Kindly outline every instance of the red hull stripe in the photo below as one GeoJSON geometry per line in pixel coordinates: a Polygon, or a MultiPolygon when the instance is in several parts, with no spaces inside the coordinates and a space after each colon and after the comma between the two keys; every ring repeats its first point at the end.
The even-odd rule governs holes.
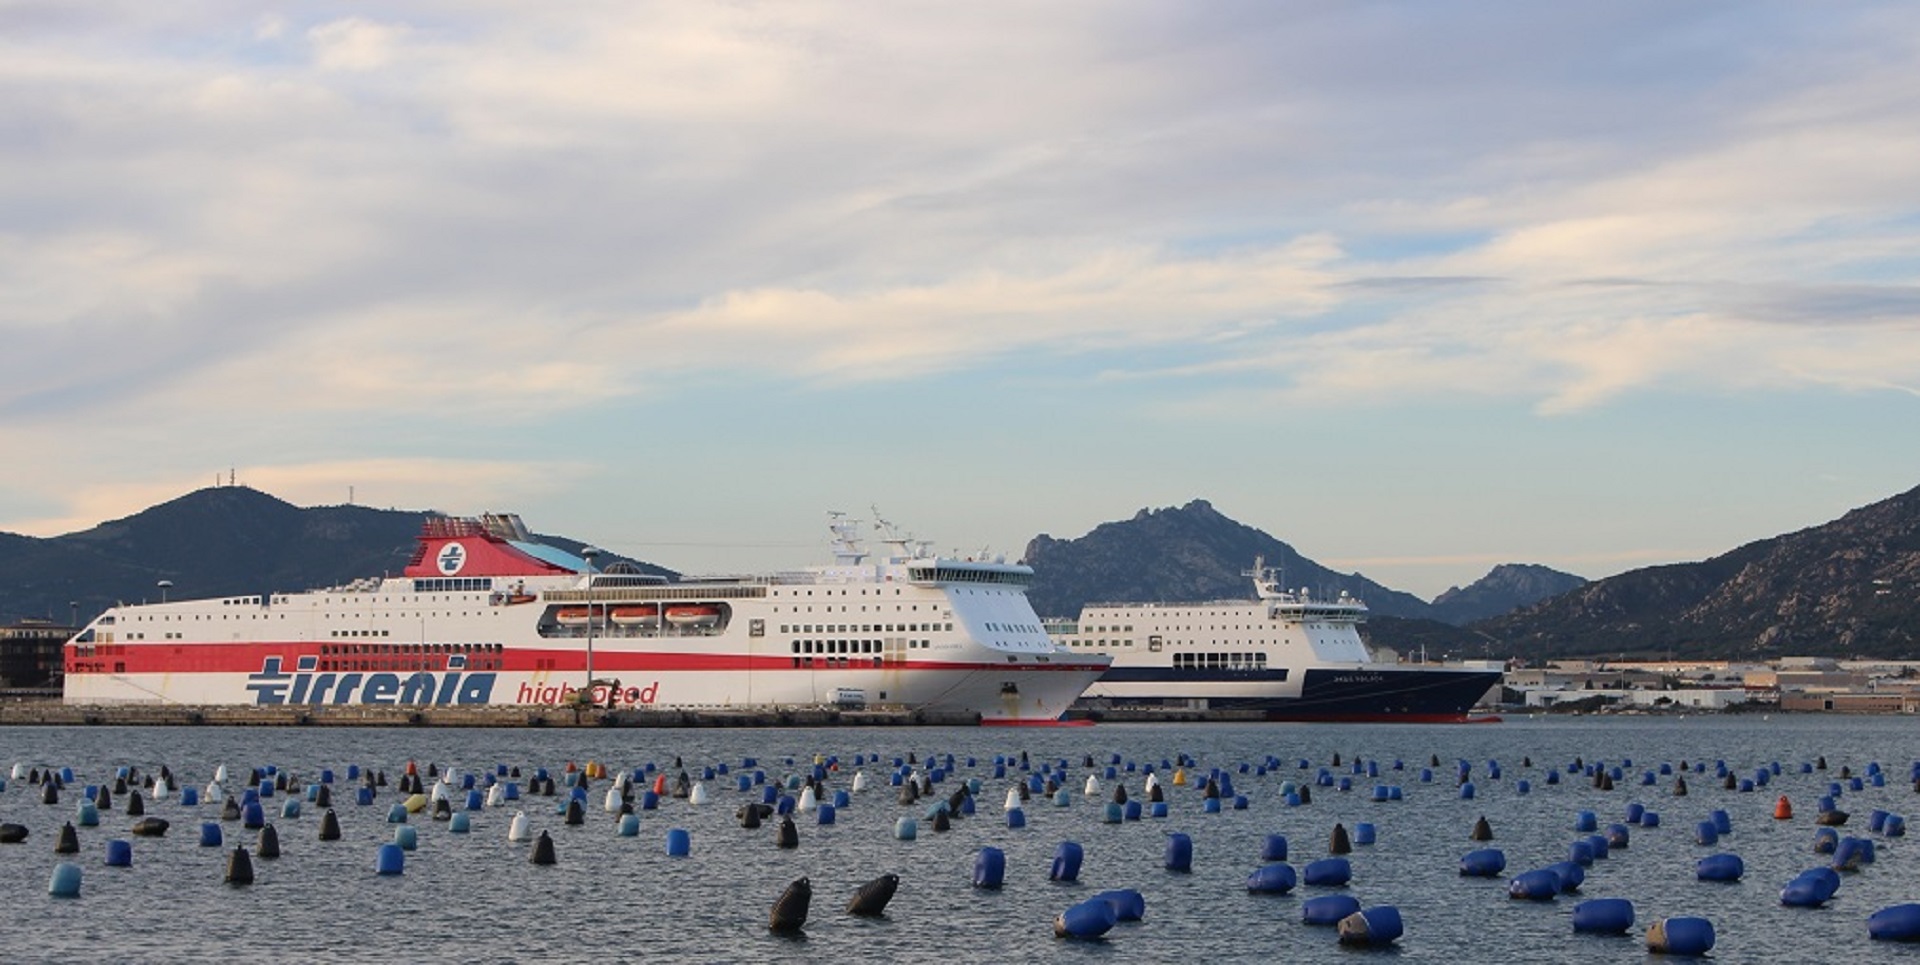
{"type": "MultiPolygon", "coordinates": [[[[318,662],[317,670],[329,672],[379,672],[444,671],[450,657],[465,657],[467,671],[517,673],[585,673],[587,655],[580,649],[508,649],[500,653],[478,648],[457,653],[338,653],[354,645],[329,643],[243,642],[224,644],[158,642],[99,645],[92,657],[80,658],[70,646],[66,660],[68,673],[258,673],[265,658],[279,657],[287,671],[295,670],[298,659],[310,657],[318,662]]],[[[860,670],[907,671],[1086,672],[1085,664],[915,660],[874,665],[871,656],[847,657],[845,663],[830,664],[825,656],[795,658],[790,655],[604,650],[595,648],[594,675],[629,673],[746,671],[839,672],[860,670]]],[[[363,644],[366,648],[407,645],[363,644]]]]}

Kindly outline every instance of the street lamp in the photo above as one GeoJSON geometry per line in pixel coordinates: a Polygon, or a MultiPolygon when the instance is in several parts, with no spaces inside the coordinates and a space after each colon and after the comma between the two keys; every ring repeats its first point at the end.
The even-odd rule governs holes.
{"type": "Polygon", "coordinates": [[[163,579],[157,582],[157,586],[160,591],[161,601],[163,603],[167,602],[167,591],[174,585],[172,581],[163,579]]]}
{"type": "Polygon", "coordinates": [[[582,548],[581,555],[586,564],[587,585],[586,660],[586,684],[583,692],[584,702],[589,703],[593,702],[592,690],[594,678],[593,655],[593,636],[596,617],[593,589],[593,560],[599,551],[591,546],[582,548]]]}

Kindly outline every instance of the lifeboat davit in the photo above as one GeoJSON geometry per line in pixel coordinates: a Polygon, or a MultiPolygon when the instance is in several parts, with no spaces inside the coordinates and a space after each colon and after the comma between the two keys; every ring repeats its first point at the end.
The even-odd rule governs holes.
{"type": "Polygon", "coordinates": [[[659,619],[659,606],[650,604],[637,606],[615,606],[610,613],[610,619],[614,624],[623,626],[640,625],[656,625],[659,619]]]}
{"type": "Polygon", "coordinates": [[[668,622],[676,626],[687,627],[708,627],[718,623],[720,616],[719,606],[700,604],[669,606],[665,612],[665,617],[668,622]]]}

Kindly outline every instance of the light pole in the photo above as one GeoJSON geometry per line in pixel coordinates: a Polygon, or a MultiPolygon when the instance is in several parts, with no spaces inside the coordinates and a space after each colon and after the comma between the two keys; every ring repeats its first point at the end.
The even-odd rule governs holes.
{"type": "Polygon", "coordinates": [[[591,546],[582,548],[581,555],[586,564],[587,587],[586,658],[586,682],[583,694],[583,703],[593,703],[593,695],[592,691],[594,678],[593,653],[593,636],[596,617],[593,589],[593,559],[599,552],[591,546]]]}
{"type": "Polygon", "coordinates": [[[70,626],[78,630],[78,622],[77,615],[78,605],[77,601],[70,601],[70,626]]]}
{"type": "Polygon", "coordinates": [[[167,591],[174,585],[172,581],[163,579],[157,582],[157,586],[160,592],[162,604],[167,602],[167,591]]]}

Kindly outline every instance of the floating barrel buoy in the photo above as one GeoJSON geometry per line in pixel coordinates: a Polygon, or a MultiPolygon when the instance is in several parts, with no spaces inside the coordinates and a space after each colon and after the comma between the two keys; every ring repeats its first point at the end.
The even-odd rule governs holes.
{"type": "Polygon", "coordinates": [[[1096,897],[1070,907],[1056,917],[1054,928],[1056,937],[1086,939],[1097,938],[1110,931],[1117,921],[1117,915],[1113,906],[1109,901],[1096,897]]]}
{"type": "Polygon", "coordinates": [[[78,865],[67,862],[60,862],[55,865],[50,876],[48,894],[55,897],[77,897],[81,889],[81,870],[78,865]]]}
{"type": "Polygon", "coordinates": [[[1782,889],[1780,900],[1783,905],[1794,907],[1817,907],[1833,897],[1840,884],[1840,877],[1832,868],[1814,868],[1801,872],[1782,889]]]}
{"type": "Polygon", "coordinates": [[[1868,917],[1867,925],[1870,938],[1874,940],[1905,942],[1920,942],[1920,904],[1908,903],[1886,907],[1868,917]]]}
{"type": "Polygon", "coordinates": [[[1873,846],[1871,840],[1849,836],[1841,838],[1835,850],[1831,867],[1835,870],[1853,872],[1861,870],[1874,859],[1873,846]]]}
{"type": "Polygon", "coordinates": [[[265,825],[264,808],[260,802],[256,801],[245,805],[242,810],[242,827],[246,830],[258,830],[265,825]]]}
{"type": "Polygon", "coordinates": [[[1001,849],[990,847],[983,847],[976,855],[972,879],[974,888],[997,889],[1001,887],[1004,879],[1005,855],[1001,849]]]}
{"type": "Polygon", "coordinates": [[[1376,843],[1377,833],[1375,825],[1369,822],[1357,822],[1352,835],[1352,842],[1357,845],[1371,845],[1376,843]]]}
{"type": "Polygon", "coordinates": [[[1285,894],[1296,888],[1298,880],[1295,870],[1289,865],[1283,862],[1265,864],[1249,875],[1246,886],[1249,893],[1266,893],[1285,894]]]}
{"type": "Polygon", "coordinates": [[[1839,841],[1839,836],[1837,831],[1830,827],[1821,827],[1816,829],[1812,850],[1817,854],[1833,854],[1837,848],[1839,841]]]}
{"type": "Polygon", "coordinates": [[[1144,917],[1145,905],[1144,897],[1139,891],[1131,889],[1117,889],[1100,892],[1091,899],[1105,901],[1113,908],[1116,922],[1140,921],[1144,917]]]}
{"type": "Polygon", "coordinates": [[[1403,935],[1403,922],[1399,910],[1393,906],[1377,906],[1358,911],[1340,920],[1337,926],[1340,944],[1380,947],[1391,944],[1403,935]]]}
{"type": "Polygon", "coordinates": [[[1580,902],[1573,908],[1572,925],[1574,932],[1606,934],[1625,934],[1633,927],[1636,912],[1631,901],[1621,898],[1596,898],[1580,902]]]}
{"type": "Polygon", "coordinates": [[[669,857],[690,857],[691,843],[690,834],[687,830],[676,828],[668,831],[666,839],[666,850],[669,857]]]}
{"type": "Polygon", "coordinates": [[[894,836],[896,840],[909,841],[917,839],[917,821],[909,816],[897,819],[894,828],[894,836]]]}
{"type": "Polygon", "coordinates": [[[1083,849],[1077,842],[1065,841],[1057,846],[1049,872],[1049,880],[1057,882],[1068,882],[1077,881],[1083,858],[1083,849]]]}
{"type": "Polygon", "coordinates": [[[1329,853],[1333,855],[1342,855],[1350,853],[1352,849],[1352,845],[1349,834],[1343,824],[1337,823],[1330,834],[1329,853]]]}
{"type": "Polygon", "coordinates": [[[1283,834],[1268,834],[1264,841],[1260,857],[1263,862],[1286,861],[1288,856],[1288,840],[1283,834]]]}
{"type": "Polygon", "coordinates": [[[1504,852],[1499,849],[1488,848],[1471,851],[1461,858],[1459,875],[1473,877],[1497,877],[1504,872],[1506,861],[1504,852]]]}
{"type": "MultiPolygon", "coordinates": [[[[170,826],[170,822],[158,817],[148,817],[135,822],[130,829],[130,833],[136,836],[147,837],[163,837],[170,826]]],[[[0,841],[6,841],[4,833],[6,826],[0,824],[0,841]]]]}
{"type": "Polygon", "coordinates": [[[1699,860],[1696,865],[1696,876],[1698,880],[1731,882],[1739,880],[1744,874],[1744,863],[1737,855],[1724,853],[1707,856],[1699,860]]]}
{"type": "Polygon", "coordinates": [[[1347,859],[1339,857],[1331,857],[1314,861],[1306,865],[1302,872],[1302,881],[1309,886],[1344,887],[1351,881],[1351,864],[1347,859]]]}
{"type": "Polygon", "coordinates": [[[1312,926],[1337,926],[1342,920],[1360,911],[1361,907],[1358,899],[1348,894],[1336,894],[1312,897],[1302,903],[1302,919],[1304,924],[1312,926]]]}
{"type": "Polygon", "coordinates": [[[1611,824],[1606,833],[1606,841],[1609,848],[1615,850],[1627,848],[1630,840],[1627,826],[1620,824],[1611,824]]]}
{"type": "Polygon", "coordinates": [[[1481,842],[1493,840],[1493,833],[1488,821],[1484,816],[1480,816],[1476,821],[1470,832],[1469,840],[1481,842]]]}
{"type": "Polygon", "coordinates": [[[1661,953],[1685,955],[1702,955],[1714,948],[1715,938],[1713,927],[1707,919],[1695,917],[1671,917],[1655,921],[1648,930],[1646,942],[1649,950],[1661,953]]]}
{"type": "Polygon", "coordinates": [[[1508,893],[1510,898],[1519,900],[1540,901],[1551,901],[1561,892],[1561,881],[1559,875],[1549,869],[1535,869],[1516,876],[1508,881],[1508,893]]]}
{"type": "Polygon", "coordinates": [[[1570,844],[1568,861],[1583,867],[1589,866],[1595,861],[1595,851],[1592,841],[1588,839],[1575,840],[1570,844]]]}
{"type": "Polygon", "coordinates": [[[375,869],[377,875],[386,876],[395,876],[403,874],[405,862],[404,851],[400,845],[393,843],[385,843],[380,846],[376,854],[375,869]]]}
{"type": "Polygon", "coordinates": [[[1574,828],[1575,832],[1587,833],[1595,831],[1597,827],[1597,817],[1593,811],[1584,810],[1577,813],[1574,828]]]}
{"type": "Polygon", "coordinates": [[[1024,809],[1016,807],[1007,811],[1005,815],[1006,819],[1006,826],[1010,829],[1018,829],[1026,827],[1026,817],[1024,809]]]}
{"type": "Polygon", "coordinates": [[[772,906],[769,919],[769,930],[778,933],[791,933],[800,931],[806,922],[811,899],[811,887],[809,878],[803,877],[791,883],[772,906]]]}
{"type": "Polygon", "coordinates": [[[1190,873],[1192,869],[1193,844],[1190,835],[1175,832],[1168,835],[1164,856],[1164,866],[1166,870],[1178,873],[1190,873]]]}
{"type": "Polygon", "coordinates": [[[847,906],[846,913],[850,915],[870,917],[883,916],[885,908],[896,892],[900,878],[893,874],[885,874],[862,885],[855,893],[847,906]]]}
{"type": "Polygon", "coordinates": [[[132,867],[132,845],[130,841],[115,839],[106,843],[105,864],[109,867],[132,867]]]}
{"type": "Polygon", "coordinates": [[[1565,861],[1549,865],[1546,870],[1552,872],[1559,880],[1559,889],[1561,893],[1568,894],[1577,891],[1584,882],[1585,878],[1585,869],[1575,862],[1565,861]]]}
{"type": "Polygon", "coordinates": [[[223,838],[221,826],[218,822],[202,822],[199,842],[201,847],[218,847],[223,845],[223,838]]]}
{"type": "Polygon", "coordinates": [[[1831,808],[1820,811],[1815,820],[1816,825],[1832,827],[1844,826],[1850,817],[1850,813],[1836,808],[1831,808]]]}

